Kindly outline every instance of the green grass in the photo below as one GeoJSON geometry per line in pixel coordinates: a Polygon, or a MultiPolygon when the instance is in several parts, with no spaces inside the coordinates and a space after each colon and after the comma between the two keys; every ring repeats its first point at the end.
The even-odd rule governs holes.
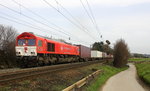
{"type": "Polygon", "coordinates": [[[127,61],[148,61],[149,60],[150,62],[150,58],[131,58],[127,61]]]}
{"type": "Polygon", "coordinates": [[[150,85],[150,62],[144,62],[146,63],[142,63],[136,64],[137,71],[140,78],[149,85],[150,85]]]}
{"type": "Polygon", "coordinates": [[[112,76],[118,73],[119,72],[124,70],[128,68],[127,67],[125,68],[116,68],[111,66],[105,65],[101,67],[98,69],[102,69],[103,70],[103,74],[102,72],[97,79],[89,86],[85,89],[88,91],[98,91],[103,84],[112,76]]]}

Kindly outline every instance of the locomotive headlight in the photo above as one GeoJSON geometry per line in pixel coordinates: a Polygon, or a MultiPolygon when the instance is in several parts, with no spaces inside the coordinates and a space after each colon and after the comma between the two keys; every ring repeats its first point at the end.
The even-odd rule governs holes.
{"type": "Polygon", "coordinates": [[[35,54],[35,52],[31,52],[31,54],[35,54]]]}
{"type": "Polygon", "coordinates": [[[16,52],[16,54],[22,54],[20,52],[16,52]]]}

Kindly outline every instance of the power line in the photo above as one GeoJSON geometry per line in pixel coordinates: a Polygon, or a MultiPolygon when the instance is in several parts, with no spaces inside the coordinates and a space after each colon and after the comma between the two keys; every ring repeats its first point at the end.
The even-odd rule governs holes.
{"type": "MultiPolygon", "coordinates": [[[[82,28],[86,29],[89,32],[89,30],[80,23],[66,8],[63,7],[57,0],[54,1],[57,3],[57,5],[59,5],[62,9],[64,9],[74,20],[75,21],[78,23],[82,26],[82,28]]],[[[98,38],[101,37],[102,35],[99,34],[99,31],[98,34],[99,34],[99,37],[98,38]]],[[[94,19],[92,23],[94,24],[94,19]]],[[[96,26],[96,31],[98,27],[96,26]]],[[[90,16],[90,14],[88,14],[90,16]]],[[[91,19],[93,18],[91,17],[91,19]]],[[[86,8],[85,8],[86,9],[86,8]]],[[[95,19],[95,18],[94,18],[95,19]]]]}
{"type": "MultiPolygon", "coordinates": [[[[36,13],[22,5],[23,4],[20,4],[14,0],[11,0],[18,5],[22,6],[23,8],[35,15],[42,19],[48,23],[51,23],[49,21],[36,13]]],[[[55,25],[53,26],[57,27],[65,32],[62,32],[63,33],[64,33],[69,36],[71,35],[75,37],[75,38],[77,37],[69,33],[66,33],[64,30],[63,28],[62,30],[62,28],[58,26],[53,23],[50,24],[55,25]]]]}
{"type": "MultiPolygon", "coordinates": [[[[62,28],[58,26],[53,23],[50,22],[46,19],[36,13],[22,5],[22,4],[19,3],[14,0],[11,0],[18,5],[22,6],[22,7],[33,14],[37,16],[48,23],[49,23],[58,28],[64,31],[64,29],[62,29],[62,28]]],[[[70,36],[70,35],[65,32],[64,32],[57,30],[58,31],[67,35],[70,36]]]]}
{"type": "MultiPolygon", "coordinates": [[[[23,8],[35,15],[49,23],[50,22],[46,20],[48,19],[46,19],[34,12],[24,6],[20,4],[14,0],[11,0],[18,5],[22,6],[23,8]]],[[[56,25],[52,23],[51,24],[57,27],[62,30],[65,30],[56,25]]],[[[68,33],[70,34],[68,34],[64,32],[62,33],[64,33],[68,35],[68,36],[71,35],[73,34],[68,33]]]]}
{"type": "MultiPolygon", "coordinates": [[[[49,26],[39,21],[28,16],[22,13],[21,15],[23,15],[23,16],[36,22],[46,26],[49,27],[49,26]]],[[[8,7],[2,4],[0,4],[0,6],[1,6],[8,9],[9,10],[10,10],[18,14],[19,14],[21,13],[8,7]]],[[[37,28],[27,25],[24,25],[35,29],[37,29],[37,28]]],[[[7,20],[9,20],[15,22],[17,21],[14,21],[7,18],[7,20]]],[[[38,30],[40,30],[39,28],[38,30]]],[[[6,18],[5,17],[5,19],[6,19],[6,18]]],[[[21,22],[21,24],[22,24],[22,23],[21,22]]],[[[50,28],[51,28],[51,27],[50,26],[50,28]]],[[[55,30],[56,30],[56,29],[55,28],[55,30]]]]}
{"type": "Polygon", "coordinates": [[[80,24],[82,28],[86,29],[88,32],[88,29],[83,26],[71,13],[65,8],[56,0],[55,1],[60,7],[61,5],[61,8],[65,10],[76,22],[80,24]]]}
{"type": "Polygon", "coordinates": [[[88,11],[82,1],[83,0],[80,0],[81,3],[85,11],[91,20],[94,25],[94,22],[88,11]]]}
{"type": "Polygon", "coordinates": [[[97,25],[96,21],[93,14],[89,4],[87,0],[86,1],[88,5],[88,7],[90,11],[90,13],[89,13],[84,4],[82,1],[83,0],[80,0],[81,3],[85,11],[92,22],[97,31],[99,35],[99,39],[101,36],[100,32],[99,34],[99,29],[97,25]],[[90,14],[91,12],[91,16],[90,14]]]}
{"type": "Polygon", "coordinates": [[[86,0],[86,2],[87,4],[92,17],[95,23],[97,32],[98,32],[100,37],[102,36],[100,32],[100,30],[96,21],[93,13],[89,3],[88,0],[86,0]]]}
{"type": "Polygon", "coordinates": [[[75,23],[73,22],[61,12],[56,8],[47,1],[45,0],[43,0],[44,2],[55,10],[68,20],[70,22],[81,30],[88,34],[89,36],[95,40],[95,38],[88,33],[88,32],[84,30],[79,26],[75,23]]]}
{"type": "MultiPolygon", "coordinates": [[[[17,19],[19,18],[12,17],[15,19],[15,20],[14,20],[11,19],[1,16],[0,17],[12,22],[16,22],[15,23],[23,25],[34,29],[39,30],[43,32],[52,33],[50,32],[46,29],[43,29],[39,27],[33,25],[29,22],[28,22],[21,20],[17,19]],[[26,24],[15,21],[16,20],[17,20],[22,21],[26,23],[28,24],[26,24]],[[43,31],[44,30],[46,31],[43,31]]],[[[10,16],[6,14],[3,13],[5,16],[11,17],[13,16],[10,16]]],[[[52,34],[57,35],[59,34],[54,34],[54,33],[52,34]]],[[[59,35],[63,37],[65,36],[59,35]]],[[[67,38],[67,37],[66,36],[66,38],[67,38]]]]}
{"type": "MultiPolygon", "coordinates": [[[[21,12],[21,16],[22,14],[23,16],[36,22],[48,27],[54,30],[59,31],[59,30],[49,26],[48,25],[37,20],[26,15],[22,13],[21,12]]],[[[19,12],[12,9],[4,5],[0,4],[2,6],[18,14],[20,14],[19,12]]],[[[61,31],[60,31],[60,32],[64,33],[61,31]]],[[[65,35],[66,35],[66,34],[65,33],[65,35]]],[[[68,35],[67,34],[67,36],[68,36],[68,35]]]]}
{"type": "MultiPolygon", "coordinates": [[[[56,3],[69,14],[74,20],[75,21],[80,24],[82,28],[88,30],[86,31],[90,32],[87,28],[82,25],[71,13],[65,8],[56,0],[55,1],[56,3]]],[[[92,20],[92,17],[90,17],[90,14],[88,14],[92,21],[93,25],[94,24],[94,20],[92,20]]],[[[85,9],[86,9],[86,8],[85,7],[85,9]]]]}
{"type": "MultiPolygon", "coordinates": [[[[88,30],[86,31],[90,32],[87,28],[82,25],[71,13],[65,8],[56,0],[55,1],[56,3],[69,14],[74,20],[75,21],[80,24],[82,28],[88,30]]],[[[92,21],[94,25],[94,21],[92,20],[92,21]]],[[[89,13],[88,15],[90,16],[89,13]]],[[[91,20],[92,18],[91,16],[91,20]]]]}
{"type": "MultiPolygon", "coordinates": [[[[25,26],[30,27],[30,28],[38,30],[43,32],[47,32],[47,29],[46,31],[42,31],[46,29],[42,29],[42,30],[39,28],[34,27],[30,25],[18,22],[14,20],[1,16],[0,17],[1,18],[12,22],[25,26]]],[[[73,41],[82,43],[87,44],[89,45],[90,43],[79,40],[73,40],[73,41]]],[[[59,34],[55,34],[53,35],[57,35],[59,34]]]]}

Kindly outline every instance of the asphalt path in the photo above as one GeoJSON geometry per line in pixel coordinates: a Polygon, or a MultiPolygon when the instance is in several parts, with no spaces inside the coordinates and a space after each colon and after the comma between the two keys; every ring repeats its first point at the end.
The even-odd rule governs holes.
{"type": "Polygon", "coordinates": [[[137,79],[136,67],[132,64],[129,64],[129,68],[126,70],[121,72],[116,75],[112,76],[106,83],[101,90],[104,91],[149,91],[147,90],[140,84],[139,83],[137,79]]]}

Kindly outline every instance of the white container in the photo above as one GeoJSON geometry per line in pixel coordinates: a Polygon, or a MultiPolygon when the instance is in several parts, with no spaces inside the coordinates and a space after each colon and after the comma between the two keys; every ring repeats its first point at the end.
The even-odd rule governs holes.
{"type": "Polygon", "coordinates": [[[91,57],[94,58],[102,58],[102,52],[94,50],[92,50],[91,53],[91,57]]]}
{"type": "Polygon", "coordinates": [[[107,56],[107,53],[103,52],[102,55],[103,58],[107,58],[108,54],[107,56]]]}

